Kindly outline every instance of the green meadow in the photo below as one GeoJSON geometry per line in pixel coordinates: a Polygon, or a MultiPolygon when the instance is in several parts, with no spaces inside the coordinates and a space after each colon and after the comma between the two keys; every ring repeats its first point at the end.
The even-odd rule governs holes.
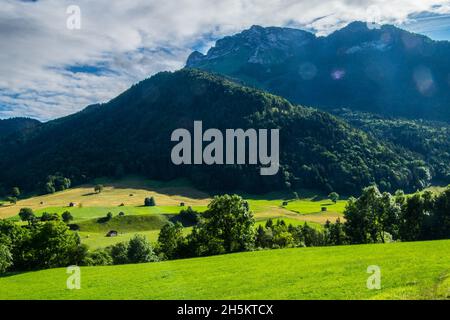
{"type": "MultiPolygon", "coordinates": [[[[100,267],[82,267],[82,290],[67,290],[66,285],[67,276],[65,268],[6,275],[0,278],[0,299],[264,299],[268,297],[278,299],[449,299],[450,269],[450,240],[441,241],[273,250],[256,251],[218,256],[143,264],[100,267]],[[370,290],[366,288],[367,267],[371,265],[378,265],[382,271],[382,290],[370,290]]],[[[130,240],[135,234],[145,235],[153,244],[157,241],[160,228],[169,221],[179,221],[178,213],[188,206],[199,212],[205,211],[212,196],[200,192],[183,181],[162,184],[135,178],[127,178],[119,181],[103,181],[105,188],[99,195],[93,192],[93,185],[86,185],[53,194],[22,199],[14,206],[4,203],[0,208],[0,217],[19,221],[17,214],[21,207],[31,207],[38,217],[44,212],[61,214],[68,210],[75,219],[70,223],[78,225],[80,239],[93,250],[130,240]],[[142,206],[146,196],[154,196],[157,205],[152,207],[142,206]],[[106,233],[111,230],[119,231],[117,237],[106,237],[106,233]],[[104,220],[108,212],[112,212],[112,219],[104,220]]],[[[322,229],[325,222],[342,218],[347,200],[340,200],[335,203],[318,193],[300,190],[298,199],[283,193],[272,193],[264,195],[242,195],[248,202],[256,220],[255,227],[265,224],[268,219],[283,219],[287,224],[298,225],[306,224],[317,229],[322,229]]],[[[182,232],[187,236],[193,227],[185,227],[182,232]]]]}
{"type": "MultiPolygon", "coordinates": [[[[158,237],[160,229],[156,230],[138,231],[124,232],[119,233],[117,237],[106,237],[104,233],[78,232],[79,235],[83,243],[89,246],[89,249],[93,250],[107,247],[116,244],[116,243],[129,241],[133,236],[137,234],[144,235],[149,241],[153,243],[157,242],[158,237]]],[[[186,235],[190,233],[193,227],[185,227],[182,232],[186,235]]]]}
{"type": "MultiPolygon", "coordinates": [[[[74,223],[86,220],[103,217],[110,211],[115,216],[122,212],[127,216],[132,215],[146,215],[169,214],[178,214],[183,208],[179,206],[156,206],[152,207],[138,206],[99,206],[95,207],[48,207],[36,210],[35,214],[40,217],[44,212],[61,214],[66,211],[70,212],[74,218],[74,223]]],[[[206,206],[193,206],[193,209],[197,211],[202,212],[206,210],[206,206]]],[[[14,216],[9,219],[15,220],[19,220],[19,216],[14,216]]]]}
{"type": "MultiPolygon", "coordinates": [[[[138,177],[129,176],[119,180],[98,179],[90,184],[77,187],[53,194],[29,197],[21,200],[15,205],[4,203],[0,207],[0,218],[7,218],[15,221],[19,221],[18,213],[21,207],[31,207],[38,217],[44,212],[61,214],[66,211],[70,212],[74,218],[72,222],[80,227],[79,234],[83,243],[87,244],[91,250],[108,246],[123,241],[127,241],[135,234],[145,235],[152,242],[156,242],[161,227],[170,220],[174,221],[181,210],[189,206],[199,212],[205,211],[212,197],[194,188],[186,180],[176,180],[169,182],[161,182],[143,179],[138,177]],[[142,205],[146,196],[154,196],[157,206],[149,207],[142,205]],[[95,193],[93,188],[96,183],[104,184],[104,190],[100,193],[95,193]],[[118,237],[106,238],[106,233],[111,230],[119,231],[118,237]],[[113,219],[107,222],[101,221],[109,212],[113,214],[113,219]],[[125,213],[120,218],[119,213],[125,213]],[[68,206],[72,201],[73,207],[68,206]]],[[[256,226],[265,224],[268,219],[283,219],[287,224],[302,225],[306,223],[313,228],[321,229],[327,220],[333,222],[338,218],[342,219],[347,200],[339,200],[335,203],[328,199],[321,193],[310,190],[298,190],[298,198],[293,199],[293,193],[276,192],[260,195],[241,194],[248,202],[256,220],[256,226]]],[[[432,188],[432,192],[440,192],[442,188],[432,188]]],[[[185,235],[189,233],[191,228],[184,228],[185,235]]]]}
{"type": "Polygon", "coordinates": [[[83,221],[77,224],[79,225],[81,231],[99,233],[106,233],[111,230],[119,230],[124,233],[136,231],[159,230],[173,218],[173,215],[148,214],[146,215],[139,215],[117,216],[108,221],[100,222],[103,218],[83,221]]]}
{"type": "Polygon", "coordinates": [[[286,209],[301,214],[311,214],[323,212],[341,214],[344,212],[347,201],[340,200],[335,203],[327,199],[322,200],[308,199],[302,199],[298,200],[292,201],[285,206],[286,209]],[[326,209],[326,211],[322,211],[322,207],[326,209]]]}
{"type": "Polygon", "coordinates": [[[260,299],[351,299],[450,299],[450,240],[440,241],[344,246],[337,247],[305,248],[259,251],[191,259],[142,264],[101,267],[81,267],[81,290],[69,290],[66,286],[68,275],[65,269],[55,269],[11,275],[0,278],[0,299],[260,299]],[[381,290],[368,289],[366,283],[371,274],[367,273],[367,267],[377,265],[381,271],[381,290]]]}
{"type": "MultiPolygon", "coordinates": [[[[99,179],[90,184],[81,186],[53,194],[31,197],[19,200],[16,205],[3,204],[0,208],[0,218],[7,218],[16,221],[21,221],[17,214],[22,207],[31,207],[39,218],[44,212],[61,214],[66,211],[70,212],[75,220],[70,222],[79,226],[78,232],[83,243],[87,244],[92,250],[128,240],[135,234],[144,234],[152,243],[157,240],[160,228],[170,220],[176,221],[176,215],[188,206],[199,212],[204,212],[212,197],[194,188],[186,180],[177,180],[169,182],[159,182],[131,176],[118,180],[99,179]],[[149,196],[154,196],[157,205],[152,207],[143,206],[144,199],[149,196]],[[104,190],[100,193],[95,193],[93,188],[96,183],[104,183],[104,190]],[[106,237],[106,233],[112,229],[119,233],[117,237],[106,237]],[[101,221],[110,212],[114,217],[109,221],[101,221]],[[73,202],[73,206],[68,205],[73,202]],[[123,216],[118,215],[123,212],[123,216]]],[[[335,204],[318,193],[306,190],[299,190],[299,199],[292,199],[292,194],[277,192],[261,195],[242,194],[248,202],[256,220],[256,226],[263,224],[269,219],[283,219],[287,224],[300,225],[307,223],[310,227],[319,228],[328,220],[333,221],[342,216],[346,201],[341,199],[335,204]],[[325,206],[327,211],[321,211],[325,206]]],[[[183,229],[186,234],[190,232],[191,228],[183,229]]]]}

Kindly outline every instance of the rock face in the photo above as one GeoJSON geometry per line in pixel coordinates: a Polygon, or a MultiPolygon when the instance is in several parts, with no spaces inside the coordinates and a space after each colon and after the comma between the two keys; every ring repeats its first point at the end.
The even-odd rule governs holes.
{"type": "Polygon", "coordinates": [[[355,22],[325,37],[317,37],[310,33],[298,29],[254,26],[238,34],[218,40],[215,46],[205,55],[195,51],[189,58],[185,66],[216,72],[287,98],[292,102],[321,108],[327,110],[342,107],[385,115],[450,121],[450,62],[450,43],[445,41],[434,41],[426,37],[408,32],[393,26],[387,25],[373,28],[362,22],[355,22]]]}
{"type": "Polygon", "coordinates": [[[242,65],[248,63],[265,65],[281,63],[287,59],[295,55],[295,53],[302,50],[306,45],[311,43],[316,38],[313,34],[297,29],[272,27],[264,28],[260,26],[252,26],[251,28],[231,37],[226,37],[217,41],[216,46],[210,49],[206,56],[196,51],[189,56],[187,63],[187,67],[194,67],[207,61],[213,64],[220,64],[220,59],[233,59],[234,65],[230,65],[229,68],[236,69],[237,65],[242,65]]]}

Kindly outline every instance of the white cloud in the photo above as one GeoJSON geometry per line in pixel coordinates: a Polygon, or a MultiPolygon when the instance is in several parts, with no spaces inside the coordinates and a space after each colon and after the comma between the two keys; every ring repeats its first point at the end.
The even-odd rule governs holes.
{"type": "Polygon", "coordinates": [[[214,39],[237,32],[254,24],[282,26],[291,25],[316,30],[318,34],[326,34],[354,20],[367,20],[367,8],[375,4],[380,8],[380,21],[399,24],[407,22],[410,14],[427,11],[443,14],[450,12],[449,1],[413,0],[326,0],[322,1],[266,0],[223,0],[219,1],[203,0],[141,0],[127,1],[95,0],[40,0],[36,2],[28,2],[13,0],[1,0],[0,13],[0,117],[29,116],[46,120],[75,112],[90,104],[109,100],[134,83],[162,70],[174,70],[182,67],[193,47],[205,48],[214,39]],[[70,30],[66,28],[66,8],[73,3],[81,7],[81,30],[70,30]],[[66,66],[103,65],[108,70],[99,74],[68,72],[66,66]]]}

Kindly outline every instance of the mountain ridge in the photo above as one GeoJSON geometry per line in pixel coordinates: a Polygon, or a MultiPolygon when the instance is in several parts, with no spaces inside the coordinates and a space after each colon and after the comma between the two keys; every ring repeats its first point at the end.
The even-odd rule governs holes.
{"type": "Polygon", "coordinates": [[[15,118],[0,119],[0,138],[4,138],[10,135],[18,133],[24,133],[28,131],[32,130],[36,128],[42,124],[39,120],[34,119],[25,117],[13,117],[15,118]]]}
{"type": "Polygon", "coordinates": [[[450,121],[450,65],[447,60],[450,55],[450,42],[432,40],[425,36],[412,33],[391,25],[386,25],[370,28],[364,22],[354,22],[324,37],[318,37],[307,31],[289,28],[254,26],[237,34],[220,39],[205,55],[198,52],[191,53],[185,67],[201,69],[230,77],[230,78],[286,98],[293,103],[311,106],[326,110],[341,107],[388,116],[450,121]]]}

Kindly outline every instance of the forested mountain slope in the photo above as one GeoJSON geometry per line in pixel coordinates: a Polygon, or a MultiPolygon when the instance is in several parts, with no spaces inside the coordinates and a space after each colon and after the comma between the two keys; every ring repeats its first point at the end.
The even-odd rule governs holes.
{"type": "Polygon", "coordinates": [[[198,70],[185,69],[174,73],[163,72],[135,85],[116,98],[103,105],[93,105],[78,113],[43,124],[20,138],[3,140],[0,152],[0,180],[6,189],[16,185],[25,189],[43,188],[48,175],[58,173],[76,183],[100,176],[118,176],[128,173],[133,173],[156,179],[188,178],[199,187],[209,190],[242,190],[256,192],[302,187],[353,194],[359,193],[361,188],[375,182],[383,189],[392,191],[397,189],[414,190],[427,184],[429,180],[428,169],[425,164],[417,161],[412,153],[399,154],[388,145],[368,136],[364,132],[329,114],[312,109],[292,105],[285,99],[243,86],[198,70]],[[258,166],[250,165],[176,166],[172,164],[170,156],[174,143],[170,139],[172,131],[178,128],[192,129],[194,120],[202,120],[204,131],[208,128],[228,129],[247,128],[280,128],[280,170],[276,176],[261,176],[258,166]]]}

